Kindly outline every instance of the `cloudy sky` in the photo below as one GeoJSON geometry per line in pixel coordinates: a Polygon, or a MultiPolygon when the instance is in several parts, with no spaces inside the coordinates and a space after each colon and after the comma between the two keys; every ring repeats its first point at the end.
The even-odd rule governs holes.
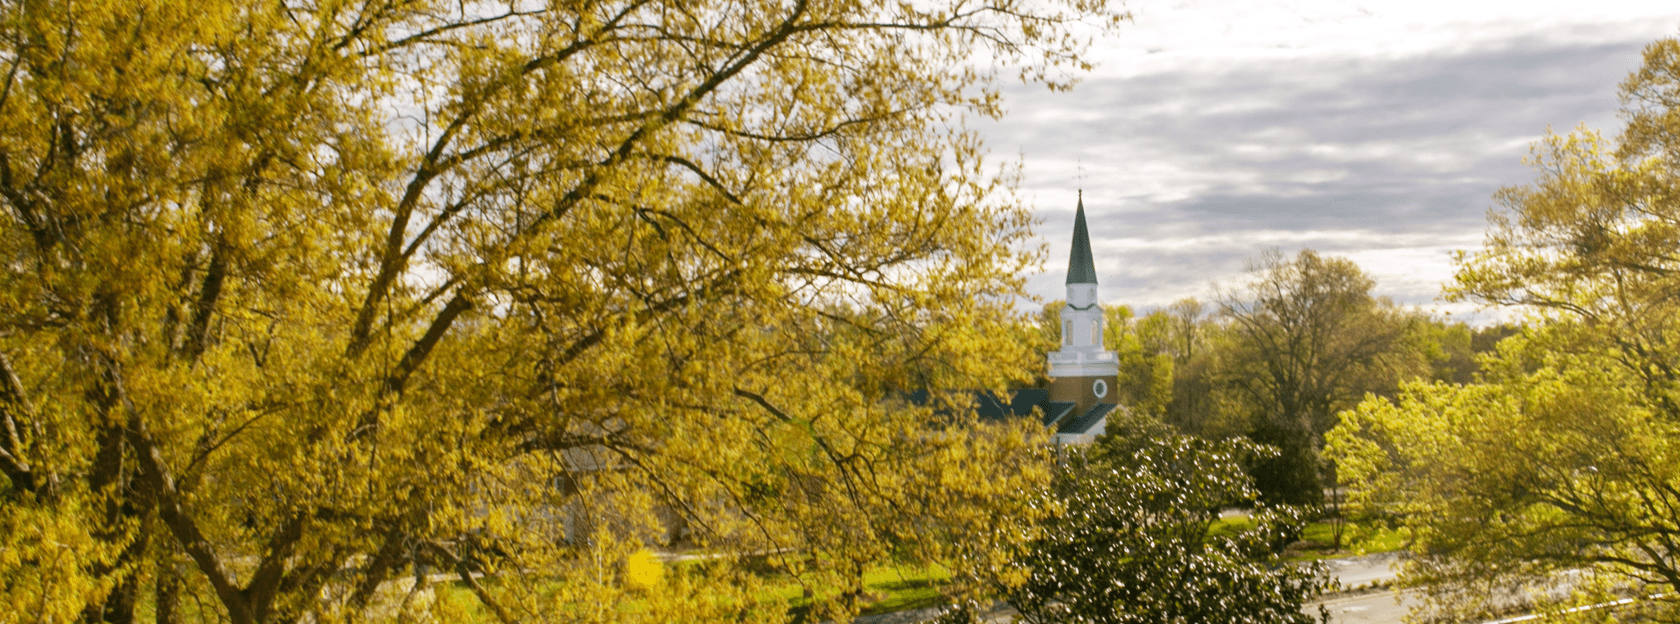
{"type": "Polygon", "coordinates": [[[1612,135],[1618,128],[1616,85],[1638,65],[1644,44],[1680,33],[1680,2],[1621,0],[1152,0],[1127,3],[1134,19],[1092,51],[1101,65],[1070,93],[1023,86],[1006,91],[1010,113],[1002,122],[978,124],[996,156],[1017,157],[1023,166],[1022,192],[1043,221],[1038,230],[1050,248],[1045,272],[1031,278],[1028,291],[1046,300],[1061,298],[1077,189],[1083,187],[1103,300],[1150,308],[1191,296],[1209,298],[1213,285],[1240,279],[1246,260],[1274,247],[1290,254],[1304,247],[1349,257],[1378,279],[1378,293],[1472,322],[1488,322],[1498,313],[1436,301],[1441,283],[1451,276],[1450,251],[1478,248],[1494,190],[1533,178],[1521,159],[1549,127],[1563,133],[1582,123],[1612,135]]]}

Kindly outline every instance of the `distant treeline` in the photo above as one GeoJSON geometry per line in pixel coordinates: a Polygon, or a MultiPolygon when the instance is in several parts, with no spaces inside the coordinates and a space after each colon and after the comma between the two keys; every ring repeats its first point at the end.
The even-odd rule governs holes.
{"type": "MultiPolygon", "coordinates": [[[[1214,440],[1240,436],[1277,448],[1280,454],[1250,467],[1264,502],[1315,505],[1322,502],[1324,489],[1333,485],[1334,466],[1321,457],[1325,434],[1338,424],[1338,413],[1352,408],[1368,395],[1392,397],[1405,381],[1422,380],[1463,384],[1475,382],[1480,369],[1476,357],[1519,329],[1509,323],[1476,328],[1374,295],[1375,281],[1351,260],[1304,250],[1291,257],[1272,251],[1251,262],[1246,281],[1205,303],[1192,297],[1140,316],[1128,305],[1106,305],[1105,346],[1117,353],[1120,363],[1118,400],[1135,414],[1151,416],[1189,433],[1214,440]]],[[[1040,354],[1058,346],[1062,301],[1048,303],[1024,336],[1040,354]]]]}

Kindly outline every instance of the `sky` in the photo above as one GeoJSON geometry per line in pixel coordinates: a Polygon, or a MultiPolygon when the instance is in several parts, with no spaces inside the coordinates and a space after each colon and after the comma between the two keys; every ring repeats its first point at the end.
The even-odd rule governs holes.
{"type": "Polygon", "coordinates": [[[1617,85],[1638,66],[1644,45],[1680,33],[1680,2],[1619,0],[1510,2],[1475,0],[1156,0],[1127,3],[1133,20],[1094,44],[1090,54],[1099,66],[1070,92],[1054,93],[1027,84],[1005,88],[1007,116],[975,125],[995,155],[1021,163],[1020,191],[1042,221],[1036,230],[1049,250],[1043,272],[1029,277],[1028,292],[1044,301],[1062,298],[1077,193],[1082,187],[1103,301],[1150,309],[1190,296],[1210,300],[1218,288],[1238,285],[1249,260],[1272,248],[1291,255],[1304,248],[1352,259],[1377,280],[1375,293],[1479,326],[1514,314],[1437,299],[1453,271],[1451,252],[1479,248],[1495,190],[1534,179],[1523,159],[1549,129],[1563,134],[1583,124],[1612,136],[1619,130],[1617,85]]]}

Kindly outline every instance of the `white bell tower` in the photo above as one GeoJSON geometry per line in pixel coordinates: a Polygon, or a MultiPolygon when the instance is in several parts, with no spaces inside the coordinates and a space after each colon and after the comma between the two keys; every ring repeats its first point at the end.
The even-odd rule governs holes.
{"type": "Polygon", "coordinates": [[[1052,401],[1071,401],[1077,404],[1076,413],[1082,413],[1098,403],[1116,404],[1118,363],[1115,352],[1104,350],[1103,339],[1104,314],[1097,295],[1098,287],[1081,194],[1076,214],[1072,249],[1066,279],[1067,304],[1061,309],[1061,345],[1058,351],[1048,354],[1049,375],[1052,379],[1050,397],[1052,401]]]}

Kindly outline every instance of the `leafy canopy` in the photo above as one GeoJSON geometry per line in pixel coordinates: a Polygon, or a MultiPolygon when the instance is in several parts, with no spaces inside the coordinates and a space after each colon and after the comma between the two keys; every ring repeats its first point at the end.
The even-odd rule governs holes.
{"type": "MultiPolygon", "coordinates": [[[[1424,616],[1451,619],[1491,613],[1525,598],[1522,589],[1553,589],[1561,572],[1579,580],[1575,600],[1542,599],[1550,603],[1599,600],[1612,591],[1658,592],[1680,590],[1680,495],[1679,430],[1680,294],[1680,227],[1680,40],[1669,37],[1646,47],[1643,66],[1621,85],[1627,126],[1614,143],[1588,130],[1546,138],[1534,147],[1535,182],[1500,190],[1483,251],[1462,255],[1451,297],[1531,310],[1531,329],[1501,342],[1497,353],[1483,356],[1480,384],[1411,384],[1396,400],[1368,399],[1330,436],[1332,452],[1350,476],[1364,485],[1358,496],[1370,511],[1397,513],[1419,536],[1402,582],[1431,591],[1424,616]]],[[[1674,619],[1672,607],[1652,602],[1653,620],[1674,619]]]]}
{"type": "Polygon", "coordinates": [[[1019,286],[1030,213],[1007,193],[1008,172],[989,168],[964,116],[998,114],[997,68],[1018,63],[1022,77],[1064,86],[1088,34],[1124,18],[1100,0],[900,3],[841,0],[588,0],[576,2],[29,0],[0,5],[0,497],[0,602],[50,620],[132,621],[138,604],[150,604],[161,620],[338,621],[426,611],[457,620],[452,601],[392,597],[393,579],[429,569],[458,573],[482,611],[500,619],[681,620],[748,617],[755,599],[728,573],[674,577],[639,610],[601,609],[625,596],[616,562],[648,545],[677,543],[724,552],[805,553],[783,563],[804,577],[846,579],[859,562],[891,556],[983,566],[1019,535],[1002,518],[1032,518],[1014,494],[1042,481],[1025,433],[929,435],[926,414],[887,401],[900,387],[1003,387],[1024,359],[1000,336],[1019,286]],[[497,583],[472,581],[475,570],[504,575],[497,583]]]}
{"type": "Polygon", "coordinates": [[[1263,501],[1310,505],[1322,502],[1324,468],[1319,452],[1324,434],[1336,424],[1336,413],[1353,405],[1368,392],[1388,393],[1404,378],[1425,374],[1425,347],[1416,339],[1423,324],[1421,317],[1370,293],[1376,283],[1351,260],[1303,250],[1292,259],[1270,251],[1250,267],[1251,279],[1242,290],[1223,296],[1219,311],[1225,321],[1224,350],[1213,377],[1224,393],[1223,410],[1239,419],[1237,431],[1260,443],[1278,448],[1279,455],[1257,461],[1253,470],[1263,501]]]}

